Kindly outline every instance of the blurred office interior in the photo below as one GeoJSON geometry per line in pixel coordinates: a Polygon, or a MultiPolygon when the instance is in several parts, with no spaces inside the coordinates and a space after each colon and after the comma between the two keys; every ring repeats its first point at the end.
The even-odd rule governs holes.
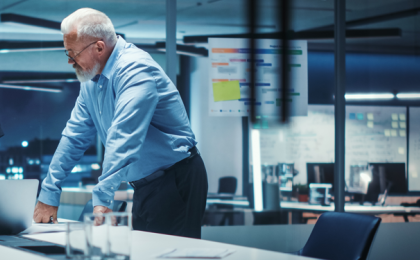
{"type": "MultiPolygon", "coordinates": [[[[337,43],[334,37],[335,9],[333,0],[301,0],[289,1],[287,28],[283,19],[282,1],[272,0],[256,1],[256,23],[250,24],[249,0],[176,0],[176,58],[168,60],[166,55],[167,17],[165,0],[137,1],[2,0],[0,4],[0,122],[5,135],[0,141],[0,179],[45,179],[53,155],[80,90],[80,84],[65,56],[60,24],[65,17],[79,8],[89,7],[102,11],[110,17],[118,34],[150,54],[164,70],[172,70],[177,75],[172,78],[180,93],[207,169],[209,185],[208,201],[203,222],[203,238],[218,241],[280,251],[293,251],[308,235],[322,212],[340,211],[379,216],[383,221],[369,259],[416,259],[413,255],[420,253],[414,245],[420,230],[420,95],[420,2],[413,0],[345,0],[345,40],[340,47],[345,58],[344,67],[337,67],[337,43]],[[274,40],[302,50],[302,62],[285,70],[279,63],[282,57],[272,63],[256,62],[256,66],[267,66],[260,76],[257,71],[255,88],[271,75],[273,82],[264,89],[278,96],[284,70],[289,72],[289,93],[298,93],[289,100],[281,97],[271,103],[278,114],[265,114],[264,107],[252,98],[235,100],[248,112],[234,112],[236,105],[219,109],[215,94],[215,82],[237,81],[243,92],[252,72],[243,70],[244,79],[235,78],[241,67],[231,64],[242,59],[215,53],[211,47],[225,44],[230,49],[236,41],[249,39],[251,29],[258,45],[274,40]],[[337,72],[343,69],[344,111],[342,128],[336,129],[337,72]],[[342,168],[335,166],[337,155],[343,156],[342,168]],[[335,144],[339,133],[343,134],[343,147],[335,144]],[[341,187],[336,186],[337,175],[343,180],[341,187]],[[216,72],[225,74],[225,78],[217,78],[216,72]],[[286,27],[288,36],[279,32],[286,27]],[[252,106],[256,107],[256,114],[252,116],[252,106]]],[[[91,192],[99,177],[105,148],[98,136],[63,184],[59,213],[60,218],[77,220],[85,205],[92,198],[91,192]]],[[[133,190],[123,181],[114,199],[128,201],[127,211],[131,210],[133,190]]]]}

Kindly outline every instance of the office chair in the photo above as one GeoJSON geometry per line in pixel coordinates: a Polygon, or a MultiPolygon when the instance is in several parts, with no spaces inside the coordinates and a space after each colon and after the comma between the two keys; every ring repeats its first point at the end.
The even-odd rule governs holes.
{"type": "MultiPolygon", "coordinates": [[[[232,194],[232,196],[236,193],[237,185],[237,177],[228,176],[226,177],[219,178],[219,182],[218,193],[221,194],[221,193],[228,194],[232,194]]],[[[232,212],[225,212],[220,222],[219,221],[219,225],[224,225],[227,221],[227,225],[232,225],[234,220],[234,213],[232,212]]],[[[234,207],[231,205],[216,205],[217,210],[218,209],[233,210],[234,207]]]]}
{"type": "Polygon", "coordinates": [[[328,212],[321,215],[316,224],[305,246],[295,254],[304,256],[330,260],[366,260],[373,240],[382,219],[376,217],[364,215],[356,214],[333,212],[328,212]]]}
{"type": "Polygon", "coordinates": [[[218,193],[231,193],[232,195],[236,193],[237,185],[237,181],[236,177],[229,176],[225,177],[219,178],[219,182],[218,193]]]}
{"type": "MultiPolygon", "coordinates": [[[[112,212],[124,212],[126,208],[127,204],[125,201],[122,201],[116,200],[111,204],[110,208],[114,211],[112,212]]],[[[92,213],[93,211],[93,209],[92,200],[89,200],[86,204],[80,216],[78,221],[83,222],[84,220],[83,218],[85,213],[92,213]]]]}

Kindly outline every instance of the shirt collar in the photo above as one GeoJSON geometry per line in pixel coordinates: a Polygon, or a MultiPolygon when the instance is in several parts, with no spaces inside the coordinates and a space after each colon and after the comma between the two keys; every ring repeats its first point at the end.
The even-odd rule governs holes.
{"type": "Polygon", "coordinates": [[[95,76],[95,77],[91,79],[91,81],[96,82],[98,82],[100,75],[98,74],[96,75],[95,76]]]}
{"type": "Polygon", "coordinates": [[[110,78],[112,70],[114,66],[114,64],[118,58],[120,51],[124,49],[126,42],[121,36],[118,36],[118,39],[116,44],[102,72],[102,75],[106,77],[108,79],[110,78]]]}

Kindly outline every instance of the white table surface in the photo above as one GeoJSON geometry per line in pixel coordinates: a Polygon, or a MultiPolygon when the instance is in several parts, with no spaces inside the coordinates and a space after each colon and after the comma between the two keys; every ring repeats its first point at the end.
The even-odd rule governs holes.
{"type": "Polygon", "coordinates": [[[6,246],[0,245],[0,258],[3,259],[10,259],[23,260],[27,259],[34,260],[40,260],[49,259],[51,258],[46,258],[42,256],[37,255],[20,250],[14,249],[6,246]]]}
{"type": "MultiPolygon", "coordinates": [[[[151,259],[164,259],[162,258],[157,258],[158,254],[164,253],[165,250],[173,248],[181,249],[184,248],[223,248],[236,250],[234,253],[222,259],[231,260],[307,260],[315,258],[304,257],[271,251],[222,243],[204,240],[165,235],[139,231],[132,231],[132,255],[131,259],[140,259],[144,260],[151,259]]],[[[49,233],[30,235],[24,235],[24,237],[45,241],[58,244],[65,245],[65,232],[59,232],[57,233],[49,233]]],[[[0,247],[0,254],[3,255],[3,249],[0,247]]],[[[12,256],[14,252],[7,252],[12,256]]],[[[45,258],[32,258],[35,259],[47,259],[45,258]]]]}

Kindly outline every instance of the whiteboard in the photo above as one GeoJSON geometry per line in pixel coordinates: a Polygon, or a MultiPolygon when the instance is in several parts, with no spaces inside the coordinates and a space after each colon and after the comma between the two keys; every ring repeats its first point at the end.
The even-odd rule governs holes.
{"type": "Polygon", "coordinates": [[[408,181],[409,179],[408,185],[409,191],[420,191],[420,177],[419,179],[420,171],[420,130],[419,132],[420,126],[420,107],[410,107],[409,110],[409,170],[408,181]]]}
{"type": "MultiPolygon", "coordinates": [[[[261,148],[261,163],[269,165],[280,163],[294,163],[299,173],[294,179],[294,183],[307,184],[306,163],[331,163],[335,161],[334,135],[334,105],[308,105],[308,117],[292,117],[289,124],[276,126],[261,130],[260,138],[261,148]]],[[[347,178],[350,174],[350,165],[365,165],[369,162],[401,162],[406,163],[406,118],[406,107],[368,106],[346,106],[345,174],[347,178]]]]}
{"type": "Polygon", "coordinates": [[[308,105],[308,115],[305,117],[292,117],[289,124],[285,125],[279,125],[265,129],[260,130],[261,164],[274,165],[278,163],[294,163],[294,168],[300,172],[294,179],[294,183],[306,184],[307,180],[306,167],[306,163],[311,162],[334,162],[334,106],[330,105],[308,105]]]}
{"type": "Polygon", "coordinates": [[[385,162],[394,163],[405,163],[407,166],[407,145],[406,128],[407,124],[406,119],[406,107],[386,106],[346,106],[346,140],[345,145],[346,149],[345,158],[345,163],[346,181],[350,171],[350,165],[366,165],[368,162],[373,163],[385,162]]]}

